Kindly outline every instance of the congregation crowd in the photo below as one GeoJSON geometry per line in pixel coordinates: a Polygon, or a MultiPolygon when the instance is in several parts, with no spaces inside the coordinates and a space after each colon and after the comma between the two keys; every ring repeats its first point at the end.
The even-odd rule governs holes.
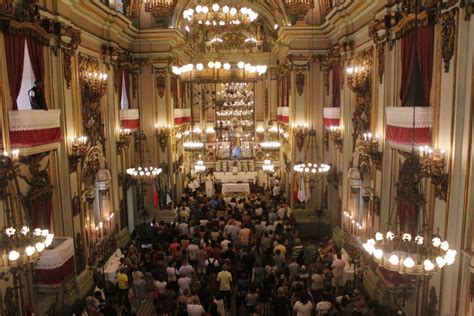
{"type": "Polygon", "coordinates": [[[341,259],[340,249],[335,246],[330,238],[318,240],[301,240],[295,227],[295,220],[285,200],[256,194],[243,197],[224,198],[217,195],[211,198],[199,192],[183,196],[177,204],[174,222],[151,221],[152,236],[147,238],[139,234],[124,251],[116,277],[115,293],[110,298],[105,296],[111,286],[100,280],[93,294],[86,299],[86,308],[88,315],[135,315],[140,305],[153,296],[155,315],[221,316],[232,315],[293,315],[300,316],[323,315],[376,315],[375,308],[352,283],[346,286],[343,274],[347,263],[341,259]]]}

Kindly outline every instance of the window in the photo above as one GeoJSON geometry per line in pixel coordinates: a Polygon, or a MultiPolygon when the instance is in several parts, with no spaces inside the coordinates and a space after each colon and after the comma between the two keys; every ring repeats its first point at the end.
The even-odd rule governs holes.
{"type": "Polygon", "coordinates": [[[33,71],[31,60],[29,53],[28,46],[25,39],[24,62],[22,77],[21,86],[19,94],[17,98],[17,104],[18,110],[31,110],[31,104],[29,96],[28,91],[34,86],[35,78],[33,71]]]}

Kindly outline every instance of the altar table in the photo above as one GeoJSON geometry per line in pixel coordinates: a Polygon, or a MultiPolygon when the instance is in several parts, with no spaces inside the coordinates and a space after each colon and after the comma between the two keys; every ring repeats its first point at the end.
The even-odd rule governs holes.
{"type": "Polygon", "coordinates": [[[216,179],[216,181],[224,183],[243,182],[251,182],[255,183],[256,181],[257,176],[257,172],[239,172],[235,174],[231,172],[214,172],[213,174],[216,179]]]}
{"type": "Polygon", "coordinates": [[[117,283],[116,282],[116,276],[118,268],[120,265],[120,260],[123,256],[119,248],[112,255],[107,262],[104,267],[104,272],[105,280],[110,282],[113,284],[117,283]]]}
{"type": "Polygon", "coordinates": [[[245,193],[250,194],[250,188],[249,183],[223,183],[221,193],[224,195],[228,193],[245,193]]]}

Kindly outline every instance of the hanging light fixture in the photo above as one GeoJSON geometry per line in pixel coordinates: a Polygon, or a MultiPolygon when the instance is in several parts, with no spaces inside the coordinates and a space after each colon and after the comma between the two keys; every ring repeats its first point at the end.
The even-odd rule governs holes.
{"type": "Polygon", "coordinates": [[[150,166],[151,167],[146,167],[128,168],[125,172],[133,178],[133,179],[146,180],[150,180],[155,178],[162,172],[161,168],[152,167],[150,166]]]}
{"type": "Polygon", "coordinates": [[[324,175],[328,173],[330,169],[329,164],[321,163],[319,157],[316,134],[316,132],[313,127],[308,133],[308,139],[306,143],[305,150],[305,157],[304,161],[300,161],[294,165],[293,169],[297,174],[302,175],[311,180],[318,180],[324,175]]]}
{"type": "MultiPolygon", "coordinates": [[[[27,225],[17,225],[11,206],[13,205],[12,198],[17,195],[9,190],[16,185],[12,185],[16,178],[15,169],[16,167],[14,162],[7,152],[3,150],[3,145],[0,143],[0,200],[4,203],[5,224],[7,225],[0,230],[0,267],[4,268],[15,267],[28,263],[35,262],[46,247],[50,246],[55,236],[46,229],[36,228],[32,231],[27,225]]],[[[13,156],[18,156],[18,153],[12,153],[13,156]]]]}
{"type": "Polygon", "coordinates": [[[232,82],[237,81],[254,81],[267,72],[267,65],[255,65],[244,61],[234,62],[229,62],[221,60],[206,61],[208,62],[194,64],[190,63],[182,66],[172,66],[172,71],[175,75],[180,76],[181,80],[186,81],[224,82],[228,81],[232,82]]]}
{"type": "Polygon", "coordinates": [[[171,16],[172,15],[178,1],[179,0],[146,0],[145,3],[145,12],[150,13],[155,19],[159,19],[165,17],[171,16]]]}
{"type": "Polygon", "coordinates": [[[208,1],[203,1],[195,6],[190,7],[183,11],[183,17],[187,24],[187,30],[191,30],[194,28],[203,28],[223,31],[227,31],[248,26],[258,18],[258,13],[248,7],[232,3],[231,1],[218,2],[213,3],[208,1]]]}
{"type": "MultiPolygon", "coordinates": [[[[412,149],[401,166],[399,180],[396,186],[396,198],[389,216],[388,229],[386,233],[377,232],[374,238],[368,239],[362,246],[378,265],[386,269],[403,274],[416,275],[432,274],[446,266],[452,265],[456,260],[457,251],[449,248],[449,242],[442,239],[439,233],[433,233],[433,229],[428,225],[427,220],[426,202],[423,193],[421,181],[423,177],[424,167],[415,151],[415,140],[416,108],[414,103],[413,108],[413,122],[412,149]],[[394,225],[392,220],[398,220],[400,216],[398,209],[399,203],[403,203],[410,208],[410,213],[415,214],[413,219],[401,221],[401,225],[394,225]],[[419,210],[421,213],[422,223],[416,227],[419,210]]],[[[414,44],[416,49],[417,41],[416,37],[418,24],[418,7],[415,12],[415,29],[414,44]]]]}

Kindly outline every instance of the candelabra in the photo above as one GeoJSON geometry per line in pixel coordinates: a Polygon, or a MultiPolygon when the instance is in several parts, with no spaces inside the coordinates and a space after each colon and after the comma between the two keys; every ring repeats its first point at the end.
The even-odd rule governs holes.
{"type": "Polygon", "coordinates": [[[71,148],[71,152],[69,155],[69,164],[70,172],[73,172],[77,170],[77,167],[81,160],[85,157],[88,147],[87,143],[88,139],[86,136],[79,136],[81,137],[77,137],[72,140],[71,148]]]}
{"type": "Polygon", "coordinates": [[[329,129],[329,136],[333,142],[336,148],[342,151],[343,143],[343,139],[340,126],[330,126],[329,129]]]}
{"type": "Polygon", "coordinates": [[[130,129],[120,129],[119,138],[119,139],[117,142],[117,150],[120,151],[123,149],[127,148],[129,144],[131,133],[132,133],[130,129]]]}
{"type": "Polygon", "coordinates": [[[178,1],[176,0],[146,0],[145,3],[145,12],[150,13],[154,18],[158,20],[164,17],[172,16],[174,10],[178,1]]]}
{"type": "Polygon", "coordinates": [[[162,124],[156,124],[155,127],[155,134],[158,140],[159,145],[161,149],[161,151],[165,151],[166,147],[168,143],[168,139],[170,134],[170,130],[169,126],[165,124],[161,125],[162,124]]]}
{"type": "Polygon", "coordinates": [[[305,139],[309,131],[307,123],[298,123],[293,125],[292,126],[292,130],[296,140],[296,144],[299,151],[302,151],[304,145],[305,139]]]}
{"type": "Polygon", "coordinates": [[[104,94],[107,86],[107,81],[108,75],[94,70],[86,70],[80,74],[84,89],[89,99],[95,101],[99,100],[104,94]]]}
{"type": "Polygon", "coordinates": [[[284,5],[286,9],[289,14],[296,15],[299,20],[302,20],[307,12],[311,9],[314,8],[314,0],[284,0],[284,5]]]}
{"type": "Polygon", "coordinates": [[[445,201],[447,197],[448,175],[445,171],[446,163],[446,151],[442,149],[433,149],[427,146],[421,146],[419,149],[419,156],[421,167],[421,176],[425,178],[429,178],[435,187],[435,196],[445,201]]]}
{"type": "Polygon", "coordinates": [[[359,142],[359,146],[361,150],[361,153],[371,161],[372,161],[375,166],[379,169],[381,168],[382,156],[383,154],[379,150],[380,137],[377,134],[373,135],[369,132],[363,134],[363,139],[359,142]]]}
{"type": "Polygon", "coordinates": [[[348,85],[352,91],[358,94],[365,94],[368,89],[370,89],[369,82],[370,84],[370,70],[368,66],[369,64],[364,61],[365,60],[360,60],[361,64],[355,66],[351,66],[346,69],[347,81],[348,85]]]}

